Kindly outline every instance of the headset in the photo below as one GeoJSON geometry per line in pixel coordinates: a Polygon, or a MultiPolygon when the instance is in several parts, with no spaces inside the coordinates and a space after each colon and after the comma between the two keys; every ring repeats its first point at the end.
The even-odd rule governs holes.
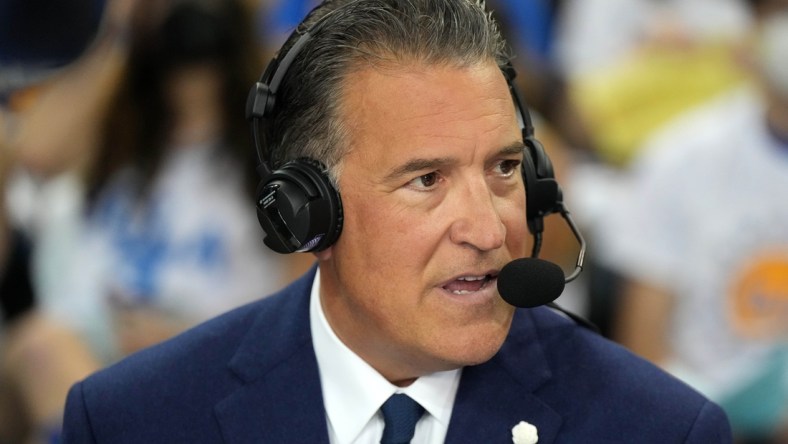
{"type": "MultiPolygon", "coordinates": [[[[253,141],[259,162],[258,169],[261,179],[256,196],[257,218],[266,235],[263,243],[278,253],[315,252],[326,249],[338,239],[343,226],[343,213],[340,195],[329,178],[324,165],[317,160],[304,158],[290,160],[275,170],[260,133],[261,126],[275,114],[277,106],[277,92],[290,67],[303,48],[330,20],[341,7],[326,14],[301,34],[295,42],[286,52],[277,54],[265,69],[259,81],[254,84],[249,94],[246,107],[246,118],[251,121],[253,141]]],[[[526,191],[526,216],[528,228],[535,240],[531,256],[537,257],[540,249],[544,217],[557,212],[564,217],[581,246],[575,271],[567,279],[567,283],[580,274],[585,250],[585,241],[564,206],[562,192],[555,178],[552,164],[542,145],[534,136],[534,128],[527,108],[514,83],[516,72],[510,61],[501,69],[512,96],[525,147],[521,171],[526,191]]],[[[298,27],[286,41],[291,41],[299,32],[298,27]]]]}

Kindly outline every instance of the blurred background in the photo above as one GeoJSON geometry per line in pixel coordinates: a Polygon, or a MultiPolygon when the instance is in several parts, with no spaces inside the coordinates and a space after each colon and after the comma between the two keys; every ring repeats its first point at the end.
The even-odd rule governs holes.
{"type": "MultiPolygon", "coordinates": [[[[265,250],[251,200],[257,178],[244,110],[246,93],[275,52],[317,0],[0,0],[0,444],[58,442],[62,405],[69,385],[95,370],[217,314],[280,288],[311,266],[312,255],[279,256],[265,250]]],[[[722,405],[731,418],[738,443],[788,443],[788,205],[781,191],[788,188],[788,0],[487,0],[511,46],[520,86],[535,120],[536,134],[551,156],[567,204],[589,243],[585,270],[557,302],[598,324],[602,334],[671,372],[722,405]]],[[[541,256],[572,270],[579,247],[559,216],[548,217],[541,256]]]]}

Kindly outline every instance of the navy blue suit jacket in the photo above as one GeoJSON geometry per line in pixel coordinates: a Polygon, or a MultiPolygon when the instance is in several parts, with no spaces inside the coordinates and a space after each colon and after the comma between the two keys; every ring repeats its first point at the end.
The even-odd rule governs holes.
{"type": "MultiPolygon", "coordinates": [[[[227,313],[166,342],[143,351],[93,375],[71,389],[66,405],[64,432],[65,443],[127,443],[131,444],[178,443],[329,443],[317,363],[311,340],[308,303],[314,270],[278,294],[227,313]]],[[[523,420],[537,426],[540,443],[730,443],[729,423],[720,408],[680,382],[623,349],[547,308],[517,309],[509,336],[498,354],[484,364],[464,368],[446,439],[447,443],[512,443],[511,428],[523,420]]]]}

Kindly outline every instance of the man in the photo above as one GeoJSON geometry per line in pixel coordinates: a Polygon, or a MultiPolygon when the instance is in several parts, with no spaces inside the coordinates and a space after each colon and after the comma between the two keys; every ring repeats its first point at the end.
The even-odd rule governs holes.
{"type": "Polygon", "coordinates": [[[131,357],[73,387],[66,405],[65,442],[160,443],[200,442],[331,443],[409,442],[508,443],[518,423],[518,442],[536,442],[522,429],[538,434],[539,442],[730,442],[728,423],[720,409],[661,371],[548,309],[516,310],[499,298],[495,279],[504,265],[527,254],[526,193],[520,169],[531,144],[528,118],[523,128],[503,70],[508,62],[498,30],[478,0],[355,0],[323,3],[293,35],[251,94],[249,112],[254,120],[263,177],[257,209],[269,247],[281,252],[314,250],[319,266],[284,291],[215,319],[175,339],[131,357]],[[407,426],[394,420],[388,412],[400,403],[409,405],[407,426]],[[404,429],[401,442],[388,439],[404,429]]]}

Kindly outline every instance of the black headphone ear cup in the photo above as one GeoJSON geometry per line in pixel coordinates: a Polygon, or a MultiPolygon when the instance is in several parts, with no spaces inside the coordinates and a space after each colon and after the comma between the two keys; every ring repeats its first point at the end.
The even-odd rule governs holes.
{"type": "Polygon", "coordinates": [[[531,136],[524,138],[525,146],[522,168],[523,181],[526,189],[526,215],[529,231],[533,234],[543,232],[543,220],[545,216],[560,210],[562,202],[562,193],[554,176],[552,164],[540,142],[531,136]]]}
{"type": "Polygon", "coordinates": [[[320,163],[309,159],[299,159],[289,162],[263,179],[258,186],[256,203],[258,220],[266,235],[263,242],[271,249],[280,253],[305,252],[314,252],[326,249],[336,241],[342,229],[343,215],[341,200],[339,194],[332,184],[320,163]]]}

